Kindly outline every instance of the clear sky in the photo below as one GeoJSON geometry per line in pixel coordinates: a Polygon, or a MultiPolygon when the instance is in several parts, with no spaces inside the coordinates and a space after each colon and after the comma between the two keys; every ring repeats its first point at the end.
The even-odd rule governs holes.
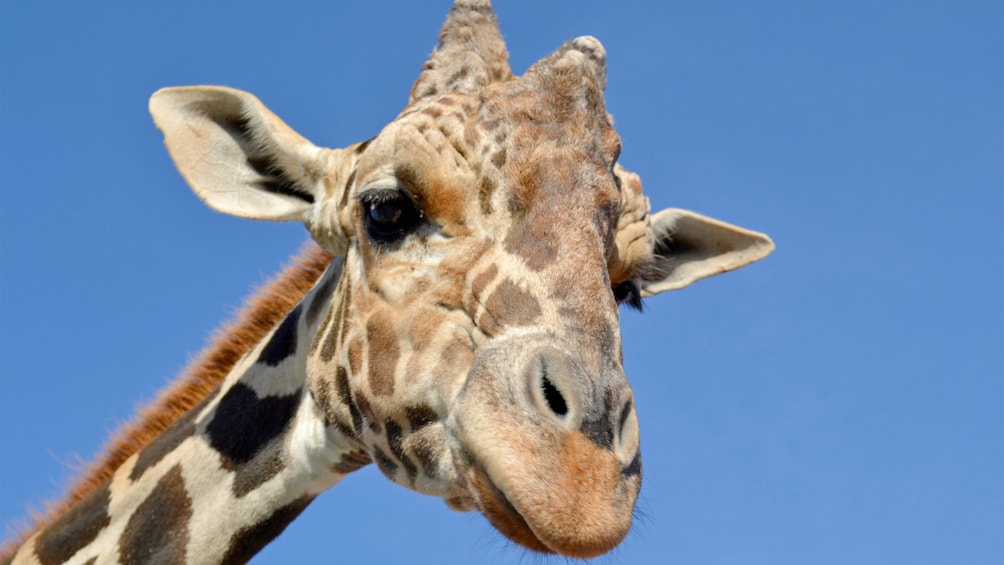
{"type": "MultiPolygon", "coordinates": [[[[684,207],[770,234],[778,245],[775,254],[759,264],[647,302],[645,314],[622,312],[626,367],[635,392],[642,432],[645,477],[636,530],[605,563],[992,564],[1004,563],[1004,213],[1001,2],[964,0],[722,1],[499,2],[497,9],[517,73],[570,37],[591,33],[605,44],[609,61],[607,103],[625,143],[621,163],[641,174],[654,208],[684,207]]],[[[401,107],[449,7],[449,1],[421,2],[212,2],[183,0],[168,2],[3,2],[0,6],[0,517],[6,525],[57,492],[78,460],[97,451],[107,433],[171,378],[257,283],[275,271],[306,237],[302,226],[257,223],[222,217],[202,205],[175,171],[146,110],[148,95],[161,86],[216,82],[252,91],[288,123],[317,144],[338,147],[373,136],[401,107]]],[[[406,491],[368,467],[322,496],[258,558],[258,563],[385,562],[435,563],[539,562],[506,542],[477,515],[453,513],[439,500],[406,491]]]]}

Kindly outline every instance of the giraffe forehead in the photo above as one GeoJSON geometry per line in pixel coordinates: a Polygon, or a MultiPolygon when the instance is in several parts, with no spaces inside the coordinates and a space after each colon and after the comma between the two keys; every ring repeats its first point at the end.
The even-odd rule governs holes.
{"type": "Polygon", "coordinates": [[[596,214],[606,216],[620,201],[611,171],[620,150],[620,140],[602,104],[602,94],[590,89],[570,94],[568,90],[539,88],[540,77],[524,77],[512,82],[487,88],[483,94],[481,118],[475,127],[487,146],[482,183],[502,193],[492,196],[496,204],[504,206],[518,221],[534,208],[552,219],[596,220],[596,214]]]}
{"type": "Polygon", "coordinates": [[[591,96],[573,96],[534,89],[535,83],[523,78],[486,87],[477,97],[453,93],[414,102],[369,145],[358,163],[355,189],[364,190],[369,186],[404,186],[435,219],[456,225],[478,223],[495,215],[497,208],[519,214],[540,201],[543,208],[563,204],[580,216],[608,216],[621,200],[612,172],[620,147],[620,139],[600,102],[583,102],[591,96]]]}

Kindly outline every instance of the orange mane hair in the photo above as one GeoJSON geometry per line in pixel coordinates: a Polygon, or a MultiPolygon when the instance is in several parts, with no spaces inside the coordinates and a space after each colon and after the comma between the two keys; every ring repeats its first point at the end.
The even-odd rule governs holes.
{"type": "Polygon", "coordinates": [[[48,503],[44,512],[32,512],[33,524],[17,533],[0,549],[0,562],[6,562],[29,536],[50,524],[111,477],[120,466],[216,389],[239,359],[256,344],[306,295],[332,261],[333,256],[309,241],[281,272],[263,285],[245,302],[232,321],[225,323],[215,331],[208,344],[175,381],[159,392],[155,400],[140,409],[130,421],[119,427],[106,442],[101,453],[83,468],[67,489],[63,499],[48,503]]]}

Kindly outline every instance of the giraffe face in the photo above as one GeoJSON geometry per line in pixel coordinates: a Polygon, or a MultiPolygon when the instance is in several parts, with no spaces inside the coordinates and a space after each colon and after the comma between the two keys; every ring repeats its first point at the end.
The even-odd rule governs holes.
{"type": "Polygon", "coordinates": [[[314,350],[340,353],[308,359],[308,373],[326,400],[330,419],[358,441],[388,477],[412,489],[444,497],[456,509],[479,509],[504,533],[532,549],[587,557],[611,548],[625,536],[640,483],[638,429],[630,390],[622,370],[617,305],[607,267],[623,199],[613,173],[620,142],[601,107],[570,135],[566,127],[577,115],[520,116],[538,105],[537,84],[513,82],[476,97],[448,93],[408,110],[359,153],[348,198],[351,237],[340,287],[314,350]],[[516,96],[524,98],[518,111],[504,102],[516,96]]]}
{"type": "Polygon", "coordinates": [[[460,1],[440,33],[441,44],[413,88],[411,101],[398,118],[372,140],[343,149],[320,149],[299,136],[249,94],[219,86],[164,89],[151,98],[151,110],[177,166],[196,193],[217,210],[254,219],[303,221],[317,242],[339,256],[314,292],[325,305],[305,363],[307,386],[331,430],[353,447],[339,469],[345,473],[372,459],[389,478],[409,488],[441,497],[454,509],[481,511],[500,532],[529,549],[586,558],[611,550],[627,534],[641,481],[640,442],[633,398],[623,370],[617,306],[749,263],[773,249],[767,237],[684,211],[668,210],[650,217],[638,177],[616,165],[621,143],[604,106],[605,54],[599,42],[586,36],[569,42],[515,79],[509,70],[504,47],[488,3],[460,1]]]}

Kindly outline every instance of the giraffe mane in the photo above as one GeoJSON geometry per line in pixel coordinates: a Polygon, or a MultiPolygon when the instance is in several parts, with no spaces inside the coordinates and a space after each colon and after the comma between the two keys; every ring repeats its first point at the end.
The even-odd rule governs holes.
{"type": "Polygon", "coordinates": [[[310,290],[331,262],[334,256],[309,240],[280,272],[256,290],[245,302],[232,319],[215,330],[207,345],[171,383],[161,390],[153,401],[138,409],[133,417],[113,432],[99,453],[89,462],[84,464],[66,488],[63,498],[48,502],[42,511],[31,510],[31,522],[18,527],[0,550],[0,562],[6,562],[31,534],[46,527],[110,478],[120,466],[216,389],[241,357],[263,338],[310,290]]]}

